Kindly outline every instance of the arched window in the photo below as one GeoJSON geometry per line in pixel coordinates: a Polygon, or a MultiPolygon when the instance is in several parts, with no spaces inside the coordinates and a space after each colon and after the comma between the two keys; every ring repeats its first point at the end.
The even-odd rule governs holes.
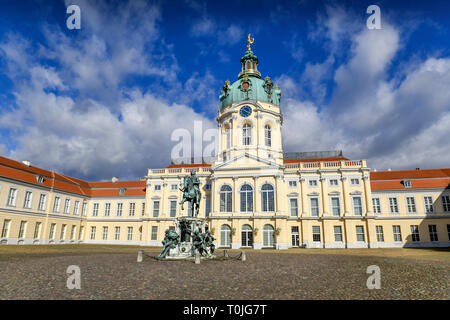
{"type": "Polygon", "coordinates": [[[220,241],[221,246],[231,246],[231,229],[229,225],[225,225],[225,224],[221,226],[221,230],[220,241]]]}
{"type": "Polygon", "coordinates": [[[247,225],[243,225],[245,226],[242,226],[241,239],[241,245],[244,247],[251,247],[253,244],[253,234],[251,226],[247,225]]]}
{"type": "Polygon", "coordinates": [[[263,226],[263,246],[266,247],[273,247],[275,242],[274,239],[274,229],[271,225],[267,224],[263,226]]]}
{"type": "Polygon", "coordinates": [[[226,134],[226,141],[227,141],[226,143],[227,149],[231,148],[231,130],[228,126],[225,130],[226,134]]]}
{"type": "Polygon", "coordinates": [[[269,147],[271,147],[271,127],[269,125],[265,125],[264,131],[265,133],[265,145],[269,147]]]}
{"type": "Polygon", "coordinates": [[[267,183],[263,185],[261,190],[262,194],[262,211],[274,211],[274,187],[267,183]]]}
{"type": "Polygon", "coordinates": [[[250,124],[246,123],[243,127],[243,145],[250,145],[251,143],[251,128],[250,124]]]}
{"type": "Polygon", "coordinates": [[[220,190],[220,212],[232,212],[232,189],[231,187],[227,185],[223,185],[220,190]]]}
{"type": "Polygon", "coordinates": [[[253,189],[250,185],[246,184],[245,184],[241,187],[240,194],[240,207],[241,212],[252,212],[253,210],[253,189]]]}

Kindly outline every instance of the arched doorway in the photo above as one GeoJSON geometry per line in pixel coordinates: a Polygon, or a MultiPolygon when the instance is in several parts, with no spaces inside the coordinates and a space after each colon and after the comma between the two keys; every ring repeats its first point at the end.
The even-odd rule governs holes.
{"type": "Polygon", "coordinates": [[[242,226],[241,237],[241,246],[244,247],[252,247],[253,245],[253,232],[251,226],[247,225],[243,225],[245,226],[242,226]]]}
{"type": "Polygon", "coordinates": [[[274,247],[275,243],[274,238],[274,229],[272,225],[266,224],[263,228],[263,247],[274,247]]]}
{"type": "Polygon", "coordinates": [[[226,247],[230,247],[231,245],[231,227],[225,224],[221,226],[221,230],[220,241],[221,246],[226,247]]]}

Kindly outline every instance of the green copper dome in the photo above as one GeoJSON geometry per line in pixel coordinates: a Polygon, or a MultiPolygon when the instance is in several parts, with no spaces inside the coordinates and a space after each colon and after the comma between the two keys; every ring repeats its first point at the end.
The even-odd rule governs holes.
{"type": "Polygon", "coordinates": [[[242,67],[241,71],[238,76],[238,80],[231,84],[228,80],[223,87],[220,97],[220,109],[221,109],[234,103],[245,101],[256,101],[256,100],[270,103],[275,105],[280,106],[281,91],[279,87],[274,85],[268,76],[263,80],[259,71],[257,70],[258,58],[253,53],[248,45],[248,49],[244,56],[240,60],[242,67]]]}

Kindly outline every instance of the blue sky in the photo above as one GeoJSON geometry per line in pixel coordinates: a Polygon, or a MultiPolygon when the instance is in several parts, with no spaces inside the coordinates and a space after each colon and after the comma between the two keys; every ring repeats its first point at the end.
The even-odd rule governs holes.
{"type": "Polygon", "coordinates": [[[308,151],[342,149],[345,155],[353,159],[367,159],[370,167],[379,169],[394,169],[450,167],[450,89],[450,13],[448,1],[226,1],[114,1],[0,1],[0,154],[18,160],[30,159],[34,165],[90,180],[104,180],[116,175],[123,179],[135,179],[145,175],[148,167],[163,167],[170,163],[171,148],[177,143],[170,140],[173,131],[182,127],[192,132],[194,121],[201,121],[203,129],[214,128],[220,90],[225,80],[235,81],[240,68],[239,59],[245,53],[247,32],[256,38],[252,49],[259,58],[259,69],[263,76],[269,75],[282,88],[283,142],[285,151],[308,151]],[[77,3],[81,10],[81,30],[66,29],[66,6],[77,3]],[[381,30],[368,30],[366,8],[374,3],[381,8],[381,30]]]}

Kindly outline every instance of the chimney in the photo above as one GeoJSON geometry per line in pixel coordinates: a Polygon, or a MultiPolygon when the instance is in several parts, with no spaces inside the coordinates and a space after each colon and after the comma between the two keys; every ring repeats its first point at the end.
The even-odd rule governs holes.
{"type": "Polygon", "coordinates": [[[114,176],[115,177],[112,177],[111,181],[114,183],[120,180],[118,178],[114,176]]]}
{"type": "Polygon", "coordinates": [[[27,166],[29,166],[27,167],[31,166],[31,162],[28,160],[23,160],[22,163],[27,166]]]}
{"type": "Polygon", "coordinates": [[[416,168],[416,170],[420,170],[420,168],[416,168]]]}

